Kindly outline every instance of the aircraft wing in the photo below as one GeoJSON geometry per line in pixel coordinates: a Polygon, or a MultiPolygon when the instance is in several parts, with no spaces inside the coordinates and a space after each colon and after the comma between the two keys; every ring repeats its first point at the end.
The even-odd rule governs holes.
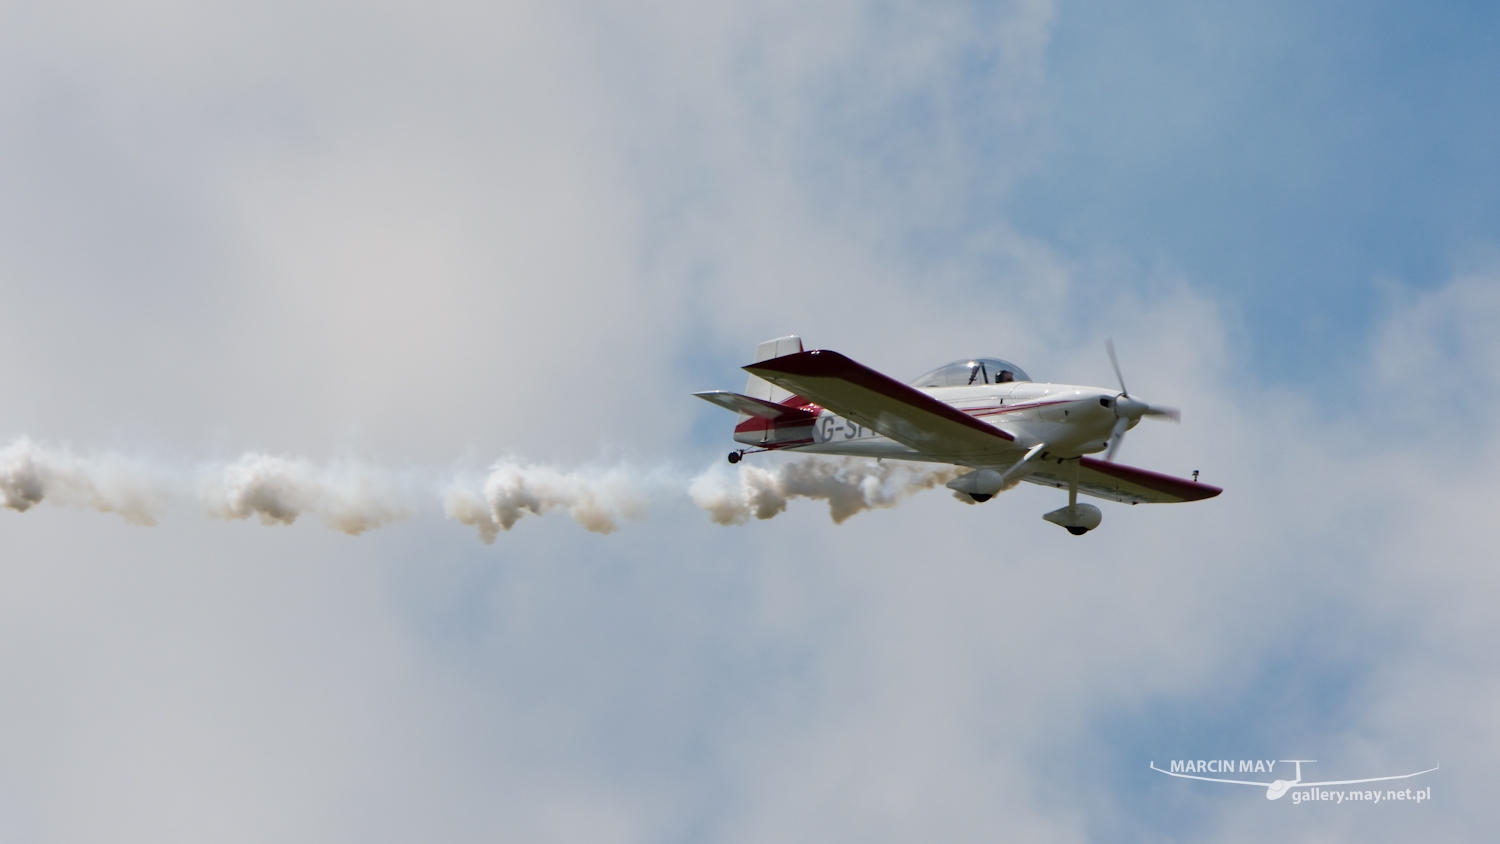
{"type": "MultiPolygon", "coordinates": [[[[1174,503],[1206,499],[1219,495],[1223,490],[1211,485],[1083,456],[1079,466],[1079,493],[1124,503],[1174,503]]],[[[1067,490],[1069,484],[1068,469],[1049,460],[1022,479],[1030,482],[1067,490]]]]}
{"type": "Polygon", "coordinates": [[[933,461],[980,466],[1007,466],[1019,459],[1025,449],[1016,444],[1010,434],[909,386],[830,350],[815,350],[773,358],[743,367],[754,375],[812,401],[915,450],[933,461]]]}

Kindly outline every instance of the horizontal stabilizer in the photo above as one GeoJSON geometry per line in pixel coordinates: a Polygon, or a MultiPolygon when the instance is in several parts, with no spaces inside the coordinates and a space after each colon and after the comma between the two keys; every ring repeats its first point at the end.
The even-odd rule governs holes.
{"type": "Polygon", "coordinates": [[[816,418],[817,414],[803,409],[722,390],[693,393],[694,395],[721,407],[741,413],[782,422],[816,418]]]}

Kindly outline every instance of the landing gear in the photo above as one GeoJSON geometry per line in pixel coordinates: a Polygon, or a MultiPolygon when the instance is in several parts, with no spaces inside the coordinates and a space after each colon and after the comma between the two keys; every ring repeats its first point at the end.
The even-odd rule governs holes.
{"type": "Polygon", "coordinates": [[[1072,505],[1044,514],[1043,518],[1066,529],[1075,536],[1080,536],[1097,527],[1102,520],[1102,515],[1098,508],[1085,503],[1072,505]]]}
{"type": "Polygon", "coordinates": [[[1043,518],[1068,530],[1071,535],[1080,536],[1097,527],[1102,522],[1102,515],[1099,509],[1089,504],[1081,504],[1077,503],[1079,459],[1075,458],[1070,461],[1069,494],[1069,503],[1066,507],[1044,514],[1043,518]]]}
{"type": "Polygon", "coordinates": [[[992,498],[992,494],[976,493],[971,493],[970,496],[976,503],[984,503],[992,498]]]}
{"type": "Polygon", "coordinates": [[[761,448],[757,449],[740,449],[729,453],[727,459],[730,464],[737,464],[747,455],[761,453],[772,450],[768,448],[761,448]]]}

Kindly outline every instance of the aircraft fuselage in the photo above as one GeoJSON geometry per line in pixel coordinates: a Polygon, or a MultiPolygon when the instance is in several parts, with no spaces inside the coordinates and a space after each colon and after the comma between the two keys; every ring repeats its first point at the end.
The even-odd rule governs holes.
{"type": "MultiPolygon", "coordinates": [[[[1118,416],[1114,408],[1119,392],[1090,386],[1020,382],[1014,383],[921,389],[925,393],[990,424],[1012,436],[1023,448],[1046,442],[1048,451],[1066,458],[1105,451],[1118,416]]],[[[784,425],[759,417],[745,419],[737,427],[733,438],[742,445],[810,453],[920,460],[927,459],[912,449],[851,420],[793,396],[782,404],[817,412],[815,420],[800,419],[784,425]]],[[[1130,421],[1130,428],[1139,422],[1138,418],[1130,421]]]]}

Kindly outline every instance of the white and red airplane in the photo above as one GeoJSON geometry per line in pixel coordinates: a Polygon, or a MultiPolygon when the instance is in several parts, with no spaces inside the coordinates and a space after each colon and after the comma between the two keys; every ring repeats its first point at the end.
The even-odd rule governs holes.
{"type": "Polygon", "coordinates": [[[747,452],[775,450],[921,461],[965,466],[972,470],[946,485],[980,503],[1024,480],[1069,491],[1068,505],[1043,516],[1079,536],[1101,524],[1100,509],[1076,500],[1079,493],[1130,504],[1184,502],[1216,497],[1223,490],[1205,483],[1169,476],[1112,462],[1126,432],[1147,415],[1178,420],[1178,411],[1146,403],[1128,394],[1111,344],[1106,345],[1120,385],[1119,391],[1095,387],[1033,382],[1016,364],[987,357],[956,361],[905,384],[831,350],[804,351],[800,337],[788,335],[759,345],[745,394],[711,390],[694,395],[740,414],[733,439],[752,448],[733,451],[728,460],[736,464],[747,452]],[[1104,460],[1084,456],[1104,451],[1104,460]]]}

